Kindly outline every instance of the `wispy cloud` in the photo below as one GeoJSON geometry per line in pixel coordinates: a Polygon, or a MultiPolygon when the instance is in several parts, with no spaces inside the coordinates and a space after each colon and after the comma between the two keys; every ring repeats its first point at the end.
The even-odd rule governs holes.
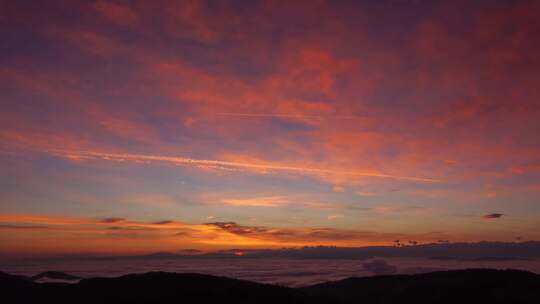
{"type": "Polygon", "coordinates": [[[284,114],[274,113],[217,113],[214,115],[223,116],[229,116],[243,118],[289,118],[308,119],[331,120],[348,120],[359,119],[364,118],[361,116],[353,116],[331,115],[314,115],[294,114],[290,114],[282,113],[284,114]]]}
{"type": "Polygon", "coordinates": [[[498,213],[490,213],[492,214],[487,214],[482,216],[482,218],[487,219],[497,219],[503,217],[504,214],[498,213]]]}
{"type": "Polygon", "coordinates": [[[272,196],[270,197],[260,197],[256,198],[238,199],[223,199],[221,202],[226,205],[235,206],[243,206],[266,207],[279,207],[285,205],[289,202],[287,198],[282,196],[272,196]]]}
{"type": "Polygon", "coordinates": [[[154,222],[151,224],[158,225],[164,225],[173,224],[174,222],[175,221],[167,220],[163,220],[165,221],[160,221],[154,222]]]}
{"type": "Polygon", "coordinates": [[[328,215],[327,218],[329,220],[335,220],[341,218],[345,217],[344,216],[340,214],[331,214],[333,215],[328,215]]]}
{"type": "Polygon", "coordinates": [[[137,22],[137,16],[135,12],[132,8],[128,6],[123,6],[112,2],[100,0],[95,3],[95,9],[102,17],[120,25],[132,25],[137,22]]]}
{"type": "Polygon", "coordinates": [[[282,165],[274,163],[255,163],[218,160],[196,159],[178,156],[170,156],[122,153],[110,153],[90,151],[80,151],[50,150],[51,153],[70,159],[95,159],[111,161],[153,162],[164,162],[179,165],[186,165],[203,168],[226,169],[240,169],[249,170],[257,172],[261,170],[268,171],[274,171],[289,172],[310,175],[332,175],[358,177],[368,177],[404,180],[427,183],[436,183],[441,181],[437,179],[418,177],[394,175],[375,172],[348,170],[327,169],[312,167],[282,165]]]}
{"type": "Polygon", "coordinates": [[[0,224],[0,229],[9,230],[17,230],[21,229],[26,230],[37,230],[46,229],[50,228],[48,226],[30,225],[16,225],[4,224],[0,224]]]}
{"type": "Polygon", "coordinates": [[[110,217],[112,218],[107,218],[102,220],[102,222],[107,223],[115,223],[124,222],[125,220],[124,218],[114,217],[110,217]]]}
{"type": "Polygon", "coordinates": [[[406,206],[394,204],[390,204],[392,205],[382,205],[372,208],[372,210],[378,213],[385,214],[397,214],[415,212],[425,212],[431,209],[419,206],[406,206]]]}
{"type": "Polygon", "coordinates": [[[361,191],[358,191],[354,193],[360,196],[374,196],[378,195],[374,192],[361,191]]]}

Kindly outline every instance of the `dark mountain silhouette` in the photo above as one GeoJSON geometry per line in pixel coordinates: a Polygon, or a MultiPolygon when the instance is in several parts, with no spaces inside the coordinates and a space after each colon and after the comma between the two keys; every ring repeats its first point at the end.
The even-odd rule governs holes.
{"type": "Polygon", "coordinates": [[[425,303],[455,303],[459,301],[486,303],[537,303],[540,296],[540,275],[523,271],[507,270],[472,269],[464,270],[436,272],[416,275],[394,275],[359,278],[352,278],[295,289],[228,278],[197,274],[182,274],[158,272],[128,275],[116,278],[104,278],[84,279],[75,284],[59,283],[35,283],[24,277],[0,273],[0,293],[3,303],[125,303],[278,303],[394,303],[398,302],[425,303]]]}
{"type": "Polygon", "coordinates": [[[32,278],[30,277],[19,275],[14,275],[3,272],[0,272],[0,280],[14,280],[18,279],[26,281],[32,281],[32,278]]]}
{"type": "Polygon", "coordinates": [[[309,303],[308,297],[304,292],[295,289],[228,278],[197,274],[182,274],[159,272],[153,272],[144,274],[131,274],[116,278],[101,278],[83,279],[78,284],[56,283],[35,283],[23,278],[6,274],[0,275],[0,294],[5,303],[107,303],[227,303],[234,301],[231,303],[309,303]]]}
{"type": "Polygon", "coordinates": [[[38,294],[37,295],[38,284],[33,282],[30,278],[23,276],[13,275],[2,272],[0,272],[0,300],[4,303],[36,303],[37,298],[38,294]]]}
{"type": "Polygon", "coordinates": [[[69,281],[74,281],[82,279],[81,277],[76,276],[62,272],[56,271],[47,271],[31,277],[31,280],[36,281],[43,279],[51,279],[69,281]]]}
{"type": "Polygon", "coordinates": [[[512,270],[472,269],[468,270],[443,271],[412,275],[402,275],[380,276],[360,278],[351,278],[335,282],[329,282],[303,288],[301,289],[311,296],[329,303],[437,303],[458,303],[462,302],[471,303],[537,303],[540,298],[540,275],[524,271],[512,270]]]}

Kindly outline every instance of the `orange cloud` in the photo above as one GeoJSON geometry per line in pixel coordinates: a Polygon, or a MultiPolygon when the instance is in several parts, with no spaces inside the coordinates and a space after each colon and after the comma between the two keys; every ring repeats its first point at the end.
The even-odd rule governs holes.
{"type": "Polygon", "coordinates": [[[335,220],[341,218],[345,217],[344,216],[339,214],[331,214],[333,215],[328,215],[327,218],[329,220],[335,220]]]}
{"type": "Polygon", "coordinates": [[[30,230],[36,230],[47,229],[50,227],[44,226],[40,226],[22,225],[16,225],[4,224],[0,224],[0,229],[5,230],[17,230],[21,229],[30,230]]]}
{"type": "Polygon", "coordinates": [[[243,199],[223,199],[221,202],[226,205],[233,206],[243,206],[266,207],[279,207],[285,205],[289,203],[286,197],[278,196],[273,196],[269,197],[262,197],[243,199]]]}
{"type": "MultiPolygon", "coordinates": [[[[248,226],[230,222],[215,222],[203,224],[191,224],[168,220],[152,222],[135,221],[119,218],[98,219],[66,216],[52,216],[25,214],[0,214],[0,240],[3,245],[3,253],[8,254],[14,253],[28,255],[37,252],[41,254],[89,253],[98,254],[125,254],[144,253],[167,250],[175,251],[188,246],[206,250],[232,248],[273,248],[287,246],[308,246],[321,245],[344,246],[388,245],[396,239],[414,239],[423,242],[435,242],[443,236],[457,241],[470,240],[473,236],[432,233],[419,234],[366,231],[347,229],[304,227],[282,227],[248,226]]],[[[342,214],[330,214],[327,219],[332,220],[342,218],[342,214]]],[[[501,217],[497,213],[489,218],[501,217]]]]}
{"type": "Polygon", "coordinates": [[[357,191],[354,193],[360,196],[375,196],[378,194],[374,192],[361,191],[357,191]]]}
{"type": "Polygon", "coordinates": [[[95,220],[84,218],[73,217],[55,216],[36,215],[26,214],[10,214],[0,213],[0,222],[5,223],[31,224],[54,225],[79,225],[90,224],[95,223],[95,220]]]}

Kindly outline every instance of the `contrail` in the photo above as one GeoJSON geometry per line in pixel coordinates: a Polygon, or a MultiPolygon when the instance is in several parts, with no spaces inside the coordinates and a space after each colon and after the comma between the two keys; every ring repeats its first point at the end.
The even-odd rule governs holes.
{"type": "Polygon", "coordinates": [[[418,182],[435,183],[441,181],[435,179],[427,178],[404,176],[386,174],[373,172],[353,171],[348,171],[316,168],[271,164],[240,162],[217,160],[196,159],[184,157],[136,154],[108,153],[89,151],[79,151],[51,150],[50,152],[57,155],[68,158],[82,158],[99,159],[113,161],[158,161],[181,165],[188,165],[200,167],[210,167],[222,169],[256,169],[274,171],[285,171],[311,175],[342,175],[383,178],[414,181],[418,182]]]}
{"type": "Polygon", "coordinates": [[[249,117],[278,118],[299,118],[320,119],[344,119],[346,120],[363,118],[360,116],[326,116],[314,115],[292,114],[266,113],[217,113],[214,115],[223,116],[227,116],[244,117],[251,118],[249,117]]]}

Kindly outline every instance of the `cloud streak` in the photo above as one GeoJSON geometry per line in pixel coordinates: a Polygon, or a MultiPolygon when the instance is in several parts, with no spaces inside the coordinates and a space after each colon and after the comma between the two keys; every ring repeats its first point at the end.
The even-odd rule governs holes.
{"type": "Polygon", "coordinates": [[[309,119],[332,120],[348,120],[361,119],[365,117],[360,116],[352,116],[330,115],[315,115],[293,114],[289,114],[267,113],[217,113],[214,115],[223,116],[227,116],[245,118],[286,118],[309,119]]]}
{"type": "Polygon", "coordinates": [[[284,205],[288,204],[288,200],[286,197],[278,196],[272,196],[270,197],[263,197],[243,199],[223,199],[221,202],[226,205],[233,206],[243,206],[264,207],[280,207],[284,205]]]}
{"type": "Polygon", "coordinates": [[[227,170],[228,169],[242,169],[257,172],[266,171],[287,172],[309,175],[332,175],[356,177],[367,177],[391,179],[403,180],[426,183],[436,183],[441,182],[441,180],[429,178],[394,175],[375,172],[344,170],[326,169],[311,167],[292,166],[268,163],[259,163],[239,162],[219,160],[213,160],[197,159],[175,156],[150,155],[142,154],[116,153],[109,153],[89,151],[76,151],[50,150],[50,152],[65,158],[74,159],[96,159],[110,161],[154,162],[163,162],[178,165],[185,165],[203,168],[210,168],[227,170]]]}

